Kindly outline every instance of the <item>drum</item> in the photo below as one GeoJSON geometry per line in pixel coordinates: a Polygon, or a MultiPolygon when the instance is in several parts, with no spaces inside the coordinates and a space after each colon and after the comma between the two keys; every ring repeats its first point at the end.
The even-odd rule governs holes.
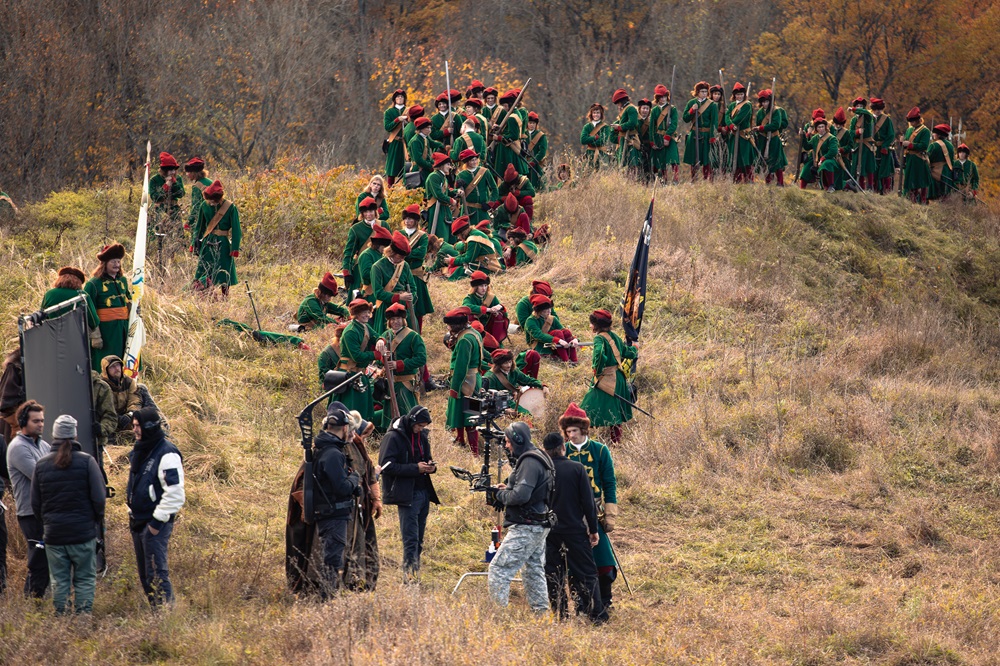
{"type": "Polygon", "coordinates": [[[404,174],[404,186],[408,189],[419,189],[423,187],[423,175],[421,171],[412,171],[404,174]]]}
{"type": "Polygon", "coordinates": [[[542,389],[534,388],[528,388],[523,391],[518,399],[518,406],[528,411],[536,419],[544,419],[546,406],[546,400],[542,389]]]}

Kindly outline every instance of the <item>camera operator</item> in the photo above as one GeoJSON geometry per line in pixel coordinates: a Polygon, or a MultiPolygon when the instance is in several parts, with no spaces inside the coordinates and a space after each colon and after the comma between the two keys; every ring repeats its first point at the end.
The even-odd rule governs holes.
{"type": "Polygon", "coordinates": [[[432,459],[427,428],[431,421],[430,413],[425,406],[416,405],[404,416],[395,421],[381,441],[379,461],[383,477],[383,503],[397,505],[403,548],[404,583],[413,581],[419,571],[423,540],[430,503],[440,504],[430,476],[437,472],[437,466],[432,459]]]}
{"type": "Polygon", "coordinates": [[[585,613],[594,624],[606,622],[608,617],[600,597],[597,570],[592,551],[599,541],[597,513],[589,476],[583,464],[566,458],[565,440],[559,433],[550,433],[543,439],[543,448],[552,461],[556,471],[556,484],[552,508],[558,519],[557,525],[552,528],[546,540],[545,567],[552,608],[562,620],[569,615],[565,581],[567,567],[577,604],[576,614],[585,613]],[[561,551],[565,547],[565,557],[561,551]]]}
{"type": "Polygon", "coordinates": [[[551,510],[555,481],[555,470],[551,460],[531,443],[529,426],[522,422],[516,422],[505,428],[505,447],[515,462],[507,484],[500,483],[493,492],[488,494],[494,501],[494,507],[504,509],[504,523],[507,533],[489,567],[488,582],[490,595],[497,604],[503,607],[507,607],[511,582],[523,566],[524,572],[522,577],[527,600],[533,611],[540,613],[548,610],[549,603],[545,573],[545,554],[546,538],[554,522],[551,510]]]}

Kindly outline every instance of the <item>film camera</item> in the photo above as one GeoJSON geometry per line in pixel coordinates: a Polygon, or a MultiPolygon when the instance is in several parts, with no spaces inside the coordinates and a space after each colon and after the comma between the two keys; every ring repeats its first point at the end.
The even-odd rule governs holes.
{"type": "MultiPolygon", "coordinates": [[[[511,392],[500,390],[484,390],[466,399],[466,405],[465,413],[475,416],[479,424],[489,428],[494,420],[501,416],[515,405],[511,392]]],[[[502,431],[498,427],[497,429],[502,436],[502,431]]]]}
{"type": "Polygon", "coordinates": [[[496,500],[491,469],[491,455],[497,455],[496,476],[500,480],[503,466],[508,462],[504,442],[503,429],[497,425],[496,420],[515,404],[511,392],[498,390],[483,390],[466,399],[465,413],[471,416],[480,435],[481,446],[484,454],[483,464],[479,473],[475,474],[465,469],[449,466],[455,477],[468,482],[472,492],[485,492],[487,504],[498,510],[503,508],[496,500]]]}

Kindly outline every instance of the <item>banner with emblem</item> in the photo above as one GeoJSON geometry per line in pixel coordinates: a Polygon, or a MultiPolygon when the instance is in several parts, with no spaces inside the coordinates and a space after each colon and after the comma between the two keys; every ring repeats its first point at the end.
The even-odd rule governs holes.
{"type": "MultiPolygon", "coordinates": [[[[652,229],[654,196],[651,200],[639,237],[629,271],[621,303],[622,324],[624,336],[629,344],[639,339],[644,311],[647,285],[648,258],[652,229]]],[[[634,374],[635,364],[634,360],[624,359],[621,367],[630,382],[634,374]]]]}

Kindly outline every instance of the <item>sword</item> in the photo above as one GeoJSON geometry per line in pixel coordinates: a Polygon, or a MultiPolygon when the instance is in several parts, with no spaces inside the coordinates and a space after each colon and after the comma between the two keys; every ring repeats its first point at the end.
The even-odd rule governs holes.
{"type": "Polygon", "coordinates": [[[628,580],[623,568],[608,534],[605,531],[605,536],[608,540],[609,546],[616,563],[618,566],[618,570],[622,577],[630,594],[634,595],[634,592],[628,580]]]}

